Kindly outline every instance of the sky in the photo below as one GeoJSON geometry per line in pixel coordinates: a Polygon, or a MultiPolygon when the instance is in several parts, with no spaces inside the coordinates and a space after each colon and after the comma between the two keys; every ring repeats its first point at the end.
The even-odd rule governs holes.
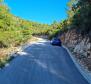
{"type": "Polygon", "coordinates": [[[50,24],[54,21],[60,21],[66,18],[67,17],[66,12],[67,5],[66,5],[68,0],[5,0],[5,3],[9,6],[11,13],[24,19],[37,22],[50,24]]]}

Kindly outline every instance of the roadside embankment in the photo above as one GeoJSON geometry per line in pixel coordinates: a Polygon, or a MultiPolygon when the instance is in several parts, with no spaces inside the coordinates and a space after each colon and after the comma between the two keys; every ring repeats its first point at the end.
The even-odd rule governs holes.
{"type": "Polygon", "coordinates": [[[76,33],[76,30],[71,30],[67,32],[62,34],[61,37],[61,38],[63,45],[65,45],[66,46],[68,51],[71,55],[71,57],[75,63],[77,67],[82,74],[90,83],[91,84],[91,44],[90,39],[86,36],[87,37],[82,37],[81,35],[76,33]]]}
{"type": "Polygon", "coordinates": [[[3,68],[6,64],[7,66],[7,62],[8,64],[12,59],[13,58],[15,57],[18,52],[22,52],[23,49],[27,47],[31,44],[40,40],[42,40],[40,38],[36,37],[31,37],[33,38],[29,39],[26,43],[16,47],[13,46],[8,48],[1,48],[0,51],[0,68],[3,68]]]}

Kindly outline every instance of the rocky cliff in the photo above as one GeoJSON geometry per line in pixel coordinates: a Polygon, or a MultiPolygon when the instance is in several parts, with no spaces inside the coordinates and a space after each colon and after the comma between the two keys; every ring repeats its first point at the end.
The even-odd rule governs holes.
{"type": "Polygon", "coordinates": [[[70,30],[67,32],[62,34],[61,37],[62,43],[70,49],[70,50],[78,60],[79,62],[85,66],[85,68],[87,68],[90,72],[91,70],[91,45],[90,38],[88,36],[84,37],[83,38],[81,34],[77,34],[77,31],[75,30],[70,30]]]}

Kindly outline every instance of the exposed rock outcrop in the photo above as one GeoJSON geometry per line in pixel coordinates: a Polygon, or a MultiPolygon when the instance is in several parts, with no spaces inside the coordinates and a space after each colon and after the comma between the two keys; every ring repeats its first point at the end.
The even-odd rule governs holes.
{"type": "Polygon", "coordinates": [[[61,39],[63,44],[67,46],[72,52],[72,53],[76,55],[75,56],[79,61],[79,62],[85,66],[90,72],[91,70],[91,43],[89,37],[87,37],[87,36],[83,38],[80,34],[77,34],[76,30],[69,30],[69,31],[61,35],[61,39]]]}

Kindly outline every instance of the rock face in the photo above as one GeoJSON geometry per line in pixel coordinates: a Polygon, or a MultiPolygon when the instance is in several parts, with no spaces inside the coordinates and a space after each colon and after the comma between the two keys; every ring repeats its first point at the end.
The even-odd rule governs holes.
{"type": "Polygon", "coordinates": [[[84,37],[84,38],[79,34],[76,33],[76,30],[71,30],[61,35],[61,39],[63,44],[67,46],[72,52],[72,53],[76,55],[75,56],[79,61],[79,63],[80,61],[82,65],[83,64],[90,72],[91,70],[91,43],[89,38],[88,37],[84,37]]]}

